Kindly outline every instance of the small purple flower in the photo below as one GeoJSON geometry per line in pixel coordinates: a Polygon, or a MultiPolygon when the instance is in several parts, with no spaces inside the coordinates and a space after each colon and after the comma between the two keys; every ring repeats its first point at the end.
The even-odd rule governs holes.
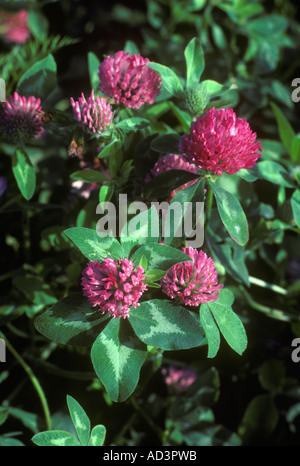
{"type": "Polygon", "coordinates": [[[23,142],[37,139],[43,130],[41,112],[40,99],[33,96],[28,97],[20,96],[16,91],[14,94],[9,96],[5,103],[0,108],[0,126],[8,138],[16,142],[23,142]]]}
{"type": "Polygon", "coordinates": [[[122,103],[127,107],[136,109],[147,103],[153,104],[156,97],[160,94],[161,80],[160,76],[153,70],[146,66],[150,59],[134,54],[130,56],[122,51],[118,51],[114,56],[107,56],[99,67],[99,76],[100,82],[99,89],[106,95],[114,99],[116,104],[122,103]]]}
{"type": "Polygon", "coordinates": [[[100,133],[107,129],[110,125],[112,121],[113,115],[110,104],[106,100],[106,99],[98,96],[94,97],[94,91],[92,90],[90,96],[87,101],[83,93],[82,93],[77,102],[71,97],[70,99],[73,110],[73,113],[76,119],[79,121],[83,128],[90,132],[95,133],[100,133]]]}
{"type": "Polygon", "coordinates": [[[299,280],[300,278],[300,265],[299,261],[295,258],[290,258],[288,262],[287,275],[287,279],[289,283],[293,283],[299,280]]]}
{"type": "Polygon", "coordinates": [[[7,181],[5,177],[1,176],[0,177],[0,196],[2,196],[6,190],[7,188],[7,181]]]}

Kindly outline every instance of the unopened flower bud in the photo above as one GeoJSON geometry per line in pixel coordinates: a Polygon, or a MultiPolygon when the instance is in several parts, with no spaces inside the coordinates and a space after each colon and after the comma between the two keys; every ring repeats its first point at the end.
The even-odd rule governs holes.
{"type": "Polygon", "coordinates": [[[185,107],[188,112],[193,116],[197,116],[201,114],[205,108],[209,100],[207,92],[200,83],[192,88],[186,89],[185,94],[185,107]]]}

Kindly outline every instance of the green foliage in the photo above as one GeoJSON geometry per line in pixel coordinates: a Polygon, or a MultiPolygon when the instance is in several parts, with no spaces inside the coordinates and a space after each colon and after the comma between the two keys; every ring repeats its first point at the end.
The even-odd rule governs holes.
{"type": "Polygon", "coordinates": [[[229,192],[218,186],[213,183],[210,183],[210,186],[213,191],[215,198],[219,214],[222,221],[225,227],[229,234],[235,242],[241,246],[246,244],[249,238],[248,224],[246,216],[240,204],[238,199],[229,192]]]}
{"type": "Polygon", "coordinates": [[[109,323],[105,328],[98,336],[93,345],[91,352],[91,359],[96,373],[99,378],[105,387],[111,400],[118,402],[123,402],[132,394],[138,382],[140,369],[146,358],[147,354],[147,346],[140,341],[131,329],[130,324],[120,319],[111,319],[109,323]]]}
{"type": "Polygon", "coordinates": [[[164,270],[166,271],[174,265],[178,263],[183,262],[190,261],[191,259],[188,255],[177,249],[163,244],[148,244],[141,246],[132,254],[131,259],[137,264],[143,255],[147,260],[149,270],[154,269],[164,270]]]}
{"type": "Polygon", "coordinates": [[[237,315],[233,312],[232,307],[234,297],[229,290],[223,289],[217,301],[201,305],[200,312],[200,322],[202,323],[208,342],[208,357],[214,357],[219,349],[220,341],[219,331],[221,333],[227,342],[237,353],[242,354],[247,346],[247,338],[243,324],[237,315]]]}
{"type": "Polygon", "coordinates": [[[193,314],[184,308],[164,300],[151,300],[142,303],[137,311],[133,311],[129,320],[135,332],[140,339],[142,341],[148,345],[157,347],[166,350],[177,350],[190,348],[204,344],[203,332],[201,328],[193,314]]]}
{"type": "Polygon", "coordinates": [[[177,394],[172,400],[169,407],[166,418],[166,424],[168,435],[166,445],[174,446],[178,445],[199,446],[239,446],[241,441],[237,434],[233,433],[225,427],[217,423],[213,411],[214,406],[217,402],[220,392],[220,381],[218,372],[213,368],[206,371],[202,371],[195,382],[189,386],[187,390],[177,394]]]}
{"type": "Polygon", "coordinates": [[[64,37],[60,35],[53,35],[55,36],[50,36],[45,40],[39,40],[31,39],[26,43],[22,45],[16,44],[10,51],[5,54],[0,54],[1,77],[6,81],[6,91],[11,93],[23,72],[23,70],[26,70],[37,61],[41,60],[47,56],[56,52],[60,49],[76,43],[78,41],[69,37],[64,37]]]}
{"type": "Polygon", "coordinates": [[[12,170],[16,180],[18,186],[22,194],[26,200],[30,200],[34,194],[36,183],[36,178],[35,169],[30,160],[28,155],[24,149],[18,148],[15,152],[12,158],[12,170]]]}
{"type": "Polygon", "coordinates": [[[183,87],[178,77],[171,68],[169,68],[164,65],[157,63],[149,63],[148,66],[159,73],[162,80],[163,87],[164,87],[167,92],[171,95],[178,95],[182,93],[183,91],[183,87]]]}
{"type": "Polygon", "coordinates": [[[56,79],[56,63],[53,56],[50,53],[48,56],[41,60],[35,63],[23,74],[17,85],[17,92],[21,95],[28,97],[34,94],[37,98],[46,99],[49,94],[54,90],[57,84],[56,79]]]}
{"type": "Polygon", "coordinates": [[[118,241],[112,236],[108,236],[100,237],[96,231],[88,228],[82,227],[75,227],[69,229],[64,232],[68,238],[70,238],[73,242],[79,249],[86,258],[93,261],[98,260],[102,260],[106,258],[111,257],[115,259],[121,259],[124,255],[122,247],[118,241]]]}
{"type": "Polygon", "coordinates": [[[66,431],[60,430],[51,430],[38,433],[32,437],[32,442],[39,446],[102,446],[105,438],[106,430],[103,425],[96,425],[91,432],[90,420],[82,407],[74,398],[67,394],[67,403],[71,419],[75,428],[77,437],[66,431]]]}
{"type": "Polygon", "coordinates": [[[200,40],[194,37],[189,43],[186,48],[184,53],[186,62],[186,88],[189,89],[198,84],[205,67],[203,51],[200,40]]]}
{"type": "Polygon", "coordinates": [[[39,332],[57,343],[74,345],[87,346],[91,345],[94,340],[100,332],[102,327],[107,323],[107,317],[94,312],[86,299],[84,299],[81,293],[75,293],[64,298],[52,306],[44,313],[35,319],[35,326],[39,332]]]}

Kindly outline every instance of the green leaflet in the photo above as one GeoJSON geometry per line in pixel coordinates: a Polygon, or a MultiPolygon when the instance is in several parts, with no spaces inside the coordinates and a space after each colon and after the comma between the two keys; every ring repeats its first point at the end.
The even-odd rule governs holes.
{"type": "Polygon", "coordinates": [[[293,214],[295,222],[298,228],[300,228],[300,190],[298,189],[299,190],[295,190],[290,200],[293,214]]]}
{"type": "Polygon", "coordinates": [[[274,161],[268,160],[258,162],[255,167],[251,171],[258,177],[266,180],[272,183],[277,184],[281,186],[288,187],[293,187],[292,181],[287,170],[283,166],[278,163],[274,161]]]}
{"type": "Polygon", "coordinates": [[[105,426],[101,425],[96,425],[92,430],[89,441],[88,446],[101,446],[103,445],[106,433],[106,429],[105,426]]]}
{"type": "Polygon", "coordinates": [[[145,275],[145,281],[146,283],[151,282],[149,283],[154,282],[160,280],[164,276],[166,272],[161,270],[157,270],[153,269],[154,270],[147,271],[145,275]]]}
{"type": "Polygon", "coordinates": [[[114,186],[112,182],[111,183],[107,182],[100,187],[99,194],[99,200],[100,204],[110,201],[114,192],[114,186]]]}
{"type": "Polygon", "coordinates": [[[91,352],[91,359],[96,373],[106,389],[109,396],[114,402],[121,402],[126,400],[135,389],[139,379],[140,370],[147,356],[147,346],[139,340],[134,333],[127,319],[111,319],[109,323],[99,335],[92,347],[91,352]]]}
{"type": "Polygon", "coordinates": [[[189,43],[185,49],[184,53],[186,62],[186,85],[187,89],[188,89],[198,84],[205,67],[204,56],[201,44],[199,38],[193,38],[189,43]]]}
{"type": "Polygon", "coordinates": [[[30,30],[34,37],[40,41],[46,41],[49,29],[49,22],[46,16],[43,15],[41,11],[33,9],[31,9],[28,13],[28,25],[30,30]]]}
{"type": "Polygon", "coordinates": [[[124,253],[122,247],[115,237],[111,236],[107,236],[103,237],[98,236],[97,231],[95,230],[83,227],[74,227],[66,230],[64,232],[68,238],[70,238],[74,243],[80,250],[86,258],[92,261],[101,260],[110,257],[114,259],[119,259],[124,257],[124,253]]]}
{"type": "Polygon", "coordinates": [[[127,257],[135,246],[140,246],[144,244],[155,242],[159,241],[159,218],[155,206],[153,206],[147,210],[136,215],[126,223],[122,229],[120,236],[120,240],[125,254],[127,257]]]}
{"type": "Polygon", "coordinates": [[[265,441],[275,429],[279,419],[279,414],[276,406],[274,402],[274,397],[268,393],[266,394],[258,395],[252,398],[245,411],[238,429],[238,434],[242,439],[245,444],[250,444],[254,441],[265,441]]]}
{"type": "MultiPolygon", "coordinates": [[[[176,246],[176,237],[180,244],[183,235],[188,238],[196,233],[199,233],[199,228],[195,228],[197,224],[200,228],[200,232],[202,236],[203,230],[201,227],[204,218],[203,211],[203,203],[201,206],[200,202],[203,202],[204,196],[204,182],[200,178],[199,180],[175,194],[170,203],[170,214],[175,204],[174,215],[170,215],[170,219],[166,216],[165,220],[169,226],[169,233],[165,227],[166,233],[164,239],[165,244],[176,246]],[[186,217],[192,218],[191,225],[187,225],[186,217]],[[187,226],[189,226],[189,231],[187,231],[187,226]],[[180,205],[182,209],[178,209],[180,205]]],[[[203,240],[203,236],[199,239],[203,240]]]]}
{"type": "Polygon", "coordinates": [[[148,270],[153,269],[167,270],[174,265],[178,263],[192,260],[191,257],[181,251],[169,246],[162,244],[152,243],[154,244],[147,244],[140,247],[136,250],[130,258],[132,260],[138,265],[141,258],[143,255],[147,259],[148,265],[148,270]]]}
{"type": "Polygon", "coordinates": [[[26,200],[30,200],[34,194],[36,185],[36,178],[35,169],[30,160],[27,153],[23,148],[19,148],[14,152],[12,160],[12,170],[18,186],[23,196],[26,200]]]}
{"type": "Polygon", "coordinates": [[[245,263],[245,249],[229,239],[227,239],[231,242],[215,243],[211,245],[212,252],[212,256],[218,259],[222,265],[232,277],[240,283],[244,283],[249,287],[249,275],[247,267],[245,263]]]}
{"type": "Polygon", "coordinates": [[[81,180],[85,182],[91,183],[95,182],[96,183],[103,183],[104,181],[108,181],[108,178],[102,172],[92,169],[83,169],[85,170],[80,170],[76,171],[71,174],[71,178],[75,180],[81,180]]]}
{"type": "Polygon", "coordinates": [[[100,65],[100,61],[96,55],[92,52],[88,52],[88,64],[89,76],[90,82],[92,89],[96,90],[97,89],[99,85],[99,81],[98,70],[100,65]]]}
{"type": "Polygon", "coordinates": [[[130,315],[130,323],[139,339],[148,345],[157,347],[166,350],[178,350],[191,348],[199,346],[205,343],[202,329],[199,323],[190,311],[167,300],[162,300],[156,299],[154,300],[142,302],[136,310],[132,309],[130,315]]]}
{"type": "Polygon", "coordinates": [[[168,92],[172,95],[177,94],[179,94],[183,92],[183,88],[181,83],[179,79],[173,70],[164,65],[159,64],[159,63],[150,62],[146,65],[150,68],[156,71],[160,74],[162,81],[163,85],[168,92]]]}
{"type": "Polygon", "coordinates": [[[201,89],[207,94],[209,98],[216,97],[222,95],[224,92],[224,86],[218,82],[213,80],[209,80],[209,79],[201,82],[201,89]]]}
{"type": "Polygon", "coordinates": [[[208,357],[211,358],[215,357],[219,349],[220,345],[220,332],[217,326],[209,307],[208,304],[202,304],[200,310],[200,322],[204,330],[208,345],[208,357]]]}
{"type": "Polygon", "coordinates": [[[295,133],[289,122],[285,116],[279,108],[274,102],[271,102],[271,106],[276,118],[278,129],[279,134],[280,138],[288,153],[291,154],[291,147],[292,141],[295,135],[295,133]]]}
{"type": "Polygon", "coordinates": [[[64,298],[56,303],[35,319],[34,324],[36,328],[41,334],[57,343],[78,346],[90,346],[101,331],[108,321],[108,315],[103,315],[95,310],[88,302],[86,298],[80,293],[75,293],[64,298]]]}
{"type": "Polygon", "coordinates": [[[171,192],[173,190],[184,185],[185,184],[198,178],[199,178],[199,174],[190,172],[183,170],[172,169],[166,171],[159,174],[149,182],[145,186],[146,191],[154,194],[156,198],[161,199],[166,199],[171,192]]]}
{"type": "Polygon", "coordinates": [[[150,145],[151,149],[158,152],[166,154],[171,153],[177,153],[178,151],[178,147],[182,137],[176,133],[166,133],[168,134],[164,134],[157,136],[155,136],[150,145]]]}
{"type": "Polygon", "coordinates": [[[28,97],[33,95],[42,99],[46,99],[50,94],[57,86],[57,80],[56,73],[57,69],[55,60],[52,54],[49,54],[48,56],[39,61],[35,63],[27,70],[25,72],[20,79],[17,85],[17,92],[21,95],[28,97]]]}
{"type": "Polygon", "coordinates": [[[236,243],[242,246],[246,244],[249,238],[248,225],[247,219],[241,205],[236,197],[227,191],[213,183],[209,182],[214,194],[216,201],[219,214],[222,221],[225,227],[230,235],[236,243]]]}
{"type": "Polygon", "coordinates": [[[82,445],[87,445],[89,441],[90,433],[90,421],[87,415],[84,410],[76,400],[72,396],[67,395],[67,403],[71,418],[75,428],[79,440],[82,445]]]}
{"type": "Polygon", "coordinates": [[[123,141],[117,138],[113,138],[110,142],[108,142],[100,152],[98,155],[99,158],[103,158],[112,156],[114,154],[122,147],[123,141]]]}
{"type": "Polygon", "coordinates": [[[298,135],[293,136],[291,144],[291,159],[294,165],[299,165],[300,161],[300,134],[296,134],[298,135]]]}
{"type": "Polygon", "coordinates": [[[70,433],[62,430],[51,430],[36,434],[32,439],[35,444],[39,446],[69,446],[67,447],[74,446],[80,446],[80,442],[70,433]]]}
{"type": "Polygon", "coordinates": [[[122,120],[116,124],[116,127],[126,133],[132,131],[137,131],[149,126],[150,122],[144,118],[136,117],[132,117],[134,118],[130,118],[122,120]]]}
{"type": "Polygon", "coordinates": [[[71,396],[67,394],[67,403],[70,415],[78,438],[66,431],[62,430],[51,430],[38,433],[31,438],[32,442],[39,446],[102,446],[105,440],[106,430],[105,426],[101,425],[97,425],[93,427],[92,432],[90,421],[86,413],[79,403],[71,396]]]}
{"type": "Polygon", "coordinates": [[[228,289],[221,289],[218,300],[214,302],[209,302],[206,304],[202,304],[200,310],[200,320],[203,325],[206,332],[206,338],[208,339],[209,351],[209,357],[214,357],[211,355],[215,355],[218,348],[218,338],[216,332],[212,319],[212,315],[221,333],[231,348],[239,354],[241,355],[245,350],[247,346],[247,336],[243,325],[240,319],[232,309],[232,304],[234,300],[233,294],[228,289]],[[211,315],[208,314],[208,308],[210,309],[211,315]]]}

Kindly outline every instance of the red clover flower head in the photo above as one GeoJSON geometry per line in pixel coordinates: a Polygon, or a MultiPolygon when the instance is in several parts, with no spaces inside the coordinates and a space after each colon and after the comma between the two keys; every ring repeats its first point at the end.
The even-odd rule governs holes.
{"type": "Polygon", "coordinates": [[[16,91],[14,94],[9,96],[5,103],[2,106],[0,110],[0,126],[8,138],[9,138],[16,142],[22,142],[37,139],[41,134],[43,130],[41,112],[40,99],[33,96],[28,97],[20,96],[16,91]]]}
{"type": "Polygon", "coordinates": [[[22,44],[28,40],[30,36],[30,30],[28,24],[28,11],[23,9],[15,13],[9,13],[5,11],[1,10],[0,13],[0,20],[1,34],[3,30],[4,37],[7,41],[22,44]]]}
{"type": "Polygon", "coordinates": [[[82,281],[83,293],[88,299],[92,306],[100,308],[98,310],[103,313],[108,312],[113,318],[125,318],[129,317],[130,308],[135,308],[139,306],[138,301],[148,286],[143,283],[145,276],[143,268],[140,266],[135,267],[132,261],[126,259],[114,260],[108,257],[104,262],[96,261],[90,261],[82,274],[82,281]]]}
{"type": "Polygon", "coordinates": [[[75,118],[79,121],[83,128],[93,133],[100,133],[105,130],[109,127],[112,121],[113,115],[110,104],[106,100],[105,98],[97,96],[95,98],[93,89],[90,96],[87,101],[83,93],[82,93],[77,102],[72,97],[70,98],[71,104],[75,118]]]}
{"type": "Polygon", "coordinates": [[[218,285],[218,279],[213,260],[202,251],[190,247],[188,248],[182,248],[182,251],[191,257],[192,261],[179,263],[170,268],[164,277],[160,281],[162,292],[172,299],[178,298],[182,304],[189,306],[198,306],[203,303],[217,300],[219,296],[219,292],[223,285],[218,285]]]}
{"type": "Polygon", "coordinates": [[[256,142],[256,133],[252,132],[248,123],[245,118],[238,118],[232,108],[220,109],[212,108],[206,112],[204,116],[199,116],[191,125],[190,134],[185,133],[182,140],[179,145],[179,149],[187,161],[194,164],[199,168],[214,173],[212,174],[220,175],[224,172],[228,174],[233,174],[243,168],[248,169],[252,168],[261,154],[262,148],[260,142],[256,142]]]}
{"type": "Polygon", "coordinates": [[[162,369],[162,374],[165,380],[165,382],[168,387],[170,393],[177,394],[183,392],[187,390],[189,386],[193,384],[197,378],[196,372],[192,370],[187,367],[168,366],[168,367],[162,369]]]}
{"type": "Polygon", "coordinates": [[[160,93],[161,79],[157,72],[146,66],[150,59],[135,54],[131,55],[122,51],[118,51],[115,55],[106,57],[99,67],[98,71],[100,82],[99,89],[106,95],[114,99],[116,104],[120,103],[130,108],[137,109],[146,103],[153,104],[156,98],[160,93]]]}

